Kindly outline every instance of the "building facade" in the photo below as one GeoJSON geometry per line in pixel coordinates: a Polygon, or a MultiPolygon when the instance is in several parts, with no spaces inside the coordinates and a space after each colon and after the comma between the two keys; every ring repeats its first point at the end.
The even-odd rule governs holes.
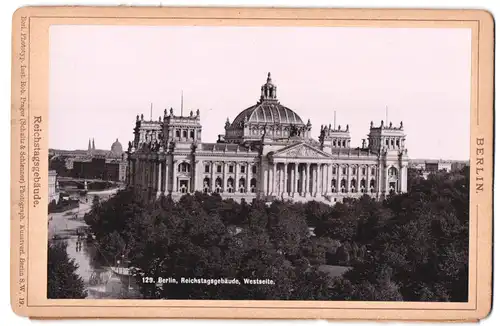
{"type": "Polygon", "coordinates": [[[50,168],[55,170],[60,175],[66,177],[71,177],[81,179],[97,179],[110,181],[125,182],[126,180],[128,162],[126,156],[118,139],[111,145],[111,150],[96,149],[94,140],[89,139],[88,150],[67,150],[49,149],[49,164],[50,168]]]}
{"type": "Polygon", "coordinates": [[[49,170],[48,173],[48,202],[50,203],[53,201],[58,202],[59,200],[59,193],[57,183],[57,174],[55,170],[49,170]]]}
{"type": "Polygon", "coordinates": [[[390,193],[403,193],[407,191],[407,176],[408,160],[403,123],[397,126],[381,124],[377,126],[371,123],[367,140],[363,140],[361,147],[352,148],[349,127],[322,125],[318,141],[311,136],[311,121],[304,122],[301,117],[278,101],[276,88],[269,73],[267,81],[261,88],[260,98],[256,104],[240,112],[233,121],[226,120],[225,133],[214,143],[203,143],[199,110],[186,116],[176,116],[172,108],[156,121],[146,121],[143,115],[137,116],[133,141],[129,142],[127,151],[128,165],[127,183],[143,198],[151,199],[163,195],[170,195],[175,199],[186,193],[198,191],[208,193],[219,193],[223,197],[250,201],[255,198],[267,200],[279,199],[298,201],[315,200],[333,204],[347,197],[359,197],[365,194],[377,199],[382,199],[390,193]]]}

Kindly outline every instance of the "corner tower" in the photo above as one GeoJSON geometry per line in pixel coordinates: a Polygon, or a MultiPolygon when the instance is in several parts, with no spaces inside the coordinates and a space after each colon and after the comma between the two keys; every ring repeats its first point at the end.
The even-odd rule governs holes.
{"type": "Polygon", "coordinates": [[[342,129],[340,125],[336,128],[331,126],[332,125],[326,126],[321,126],[321,129],[319,138],[321,149],[327,152],[331,152],[333,149],[344,148],[350,148],[351,139],[349,129],[349,125],[346,125],[345,129],[342,129]]]}
{"type": "Polygon", "coordinates": [[[368,136],[368,146],[370,150],[379,154],[380,160],[380,166],[381,176],[380,185],[382,186],[381,193],[385,196],[395,193],[403,193],[407,192],[407,179],[408,159],[407,150],[405,147],[406,136],[404,132],[403,123],[402,121],[399,126],[393,126],[392,122],[385,126],[382,120],[379,127],[375,127],[372,121],[370,125],[370,132],[368,136]]]}
{"type": "Polygon", "coordinates": [[[190,148],[191,144],[201,142],[202,128],[200,121],[200,112],[198,109],[195,114],[191,110],[189,116],[175,116],[172,107],[167,116],[167,110],[164,111],[163,132],[166,147],[169,148],[174,142],[176,147],[183,147],[190,148]]]}

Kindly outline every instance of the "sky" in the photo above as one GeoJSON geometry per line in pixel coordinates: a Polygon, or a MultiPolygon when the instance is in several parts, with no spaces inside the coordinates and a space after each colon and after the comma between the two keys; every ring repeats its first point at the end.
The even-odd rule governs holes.
{"type": "Polygon", "coordinates": [[[266,81],[267,73],[271,72],[280,103],[295,111],[304,121],[311,120],[313,137],[317,139],[321,124],[334,124],[334,111],[337,125],[349,125],[352,147],[361,146],[362,139],[367,137],[371,120],[377,125],[386,118],[386,106],[389,120],[398,125],[403,120],[407,146],[409,158],[469,159],[470,138],[471,52],[471,30],[466,28],[367,28],[345,27],[259,27],[123,26],[53,25],[50,30],[49,148],[86,150],[89,138],[95,138],[96,149],[109,149],[117,137],[125,149],[133,137],[136,115],[142,114],[150,120],[152,104],[152,118],[157,121],[165,109],[173,108],[176,115],[180,115],[181,97],[183,92],[184,114],[200,109],[203,142],[216,142],[218,134],[223,134],[226,118],[233,120],[242,110],[255,104],[260,96],[260,88],[266,81]]]}

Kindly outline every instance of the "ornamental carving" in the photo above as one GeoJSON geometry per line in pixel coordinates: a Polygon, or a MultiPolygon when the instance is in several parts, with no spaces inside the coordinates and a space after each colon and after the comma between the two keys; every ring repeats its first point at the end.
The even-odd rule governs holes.
{"type": "Polygon", "coordinates": [[[313,149],[306,146],[299,146],[295,148],[294,148],[282,153],[278,153],[278,156],[281,157],[295,158],[299,157],[310,158],[323,158],[327,156],[313,149]]]}

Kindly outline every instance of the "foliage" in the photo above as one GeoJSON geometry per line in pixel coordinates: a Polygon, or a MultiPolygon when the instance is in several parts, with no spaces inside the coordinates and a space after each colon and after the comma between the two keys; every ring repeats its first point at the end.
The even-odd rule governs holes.
{"type": "Polygon", "coordinates": [[[47,298],[52,299],[80,299],[84,298],[88,295],[84,289],[84,283],[81,277],[77,275],[76,271],[78,267],[74,260],[69,258],[66,250],[67,246],[66,242],[56,242],[49,244],[48,249],[47,290],[47,298]]]}
{"type": "Polygon", "coordinates": [[[296,203],[277,201],[267,203],[257,200],[250,205],[222,198],[217,194],[201,194],[185,195],[176,203],[169,197],[162,197],[154,202],[145,204],[137,199],[131,190],[122,191],[106,202],[94,201],[91,212],[85,217],[101,248],[110,261],[118,255],[129,258],[131,265],[139,270],[137,276],[144,298],[199,299],[300,299],[400,301],[468,301],[468,230],[469,180],[468,169],[460,172],[431,174],[427,180],[418,175],[410,176],[411,189],[409,193],[392,196],[383,201],[376,201],[367,196],[338,203],[332,207],[318,202],[296,203]],[[195,278],[215,279],[225,278],[238,280],[241,285],[164,284],[160,285],[141,283],[142,276],[154,277],[195,278]],[[318,270],[324,264],[353,267],[341,278],[331,276],[318,270]],[[244,279],[271,279],[275,285],[246,285],[244,279]],[[314,228],[314,235],[310,235],[309,228],[314,228]]]}

